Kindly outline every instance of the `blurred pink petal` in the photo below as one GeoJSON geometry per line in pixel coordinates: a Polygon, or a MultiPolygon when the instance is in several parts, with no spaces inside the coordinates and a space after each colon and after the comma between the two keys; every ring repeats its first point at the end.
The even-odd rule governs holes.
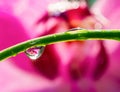
{"type": "MultiPolygon", "coordinates": [[[[106,74],[105,75],[101,80],[98,85],[98,90],[101,90],[102,88],[102,92],[119,92],[120,90],[120,88],[118,87],[120,83],[119,81],[120,79],[120,72],[119,74],[120,66],[120,56],[119,58],[120,50],[120,43],[116,41],[111,41],[107,40],[109,41],[105,41],[104,45],[105,45],[109,59],[109,64],[110,64],[106,74]],[[103,85],[100,84],[105,84],[103,85]]],[[[120,29],[119,14],[120,16],[120,5],[119,7],[120,1],[118,0],[98,0],[96,4],[94,5],[93,9],[94,13],[98,14],[102,14],[107,21],[107,24],[106,22],[104,28],[111,29],[120,29]]]]}
{"type": "MultiPolygon", "coordinates": [[[[51,84],[52,86],[51,85],[51,89],[53,85],[54,88],[55,86],[54,87],[53,82],[51,82],[39,76],[36,76],[29,73],[27,73],[24,71],[22,71],[11,64],[10,61],[5,61],[7,62],[1,62],[0,67],[0,77],[1,75],[0,83],[0,88],[2,92],[26,92],[26,90],[29,90],[29,92],[37,92],[33,90],[38,90],[39,87],[39,92],[45,88],[49,88],[51,84]]],[[[57,87],[57,83],[54,82],[56,85],[57,87]]]]}
{"type": "MultiPolygon", "coordinates": [[[[109,88],[106,88],[108,86],[110,86],[109,83],[105,83],[105,88],[105,89],[100,87],[103,83],[104,85],[104,79],[108,78],[109,72],[110,70],[106,72],[107,67],[108,63],[106,58],[108,58],[107,53],[106,53],[108,49],[103,49],[106,48],[106,43],[102,43],[103,47],[103,48],[101,46],[99,42],[100,41],[90,41],[80,42],[76,41],[74,42],[60,43],[53,45],[46,46],[45,51],[42,56],[38,59],[34,61],[29,59],[24,53],[22,53],[12,58],[7,61],[3,62],[3,67],[1,63],[2,68],[4,69],[0,69],[0,73],[2,78],[0,79],[5,79],[5,83],[4,86],[8,88],[4,89],[1,90],[5,91],[28,92],[68,92],[75,92],[73,91],[80,92],[92,92],[104,90],[108,92],[109,88]],[[12,63],[16,65],[17,66],[13,66],[11,63],[8,62],[13,62],[12,63]],[[98,78],[97,82],[93,79],[98,78]],[[5,75],[2,75],[1,73],[4,72],[5,75]],[[101,66],[101,62],[103,63],[101,66]],[[13,86],[11,86],[12,84],[13,82],[13,86]],[[22,68],[24,71],[21,70],[22,68]],[[25,71],[26,69],[28,72],[25,71]],[[9,66],[4,66],[7,65],[9,66]],[[5,68],[7,67],[8,69],[5,68]],[[52,80],[47,80],[50,79],[52,80]]],[[[46,9],[49,3],[57,1],[55,0],[51,0],[53,1],[45,0],[42,4],[41,2],[43,1],[33,0],[19,0],[11,1],[10,4],[6,3],[2,0],[3,5],[2,3],[1,9],[5,12],[6,11],[7,13],[0,12],[0,27],[1,31],[0,38],[0,49],[3,49],[20,42],[36,37],[44,35],[49,34],[66,31],[70,28],[77,27],[81,27],[93,29],[95,28],[96,23],[99,23],[89,11],[87,6],[83,7],[79,7],[79,8],[66,11],[57,17],[52,17],[47,15],[48,13],[41,19],[43,20],[39,20],[43,14],[43,13],[46,9]],[[44,27],[39,28],[42,25],[44,27]],[[43,25],[42,24],[41,22],[44,22],[43,25]],[[9,8],[6,7],[8,6],[9,8]],[[80,14],[78,13],[81,12],[80,14]],[[14,15],[16,16],[11,16],[14,15]]],[[[0,85],[2,87],[3,82],[1,82],[0,85]]],[[[112,56],[110,58],[112,61],[112,56]]],[[[114,88],[113,86],[113,90],[115,91],[114,88]]],[[[5,1],[8,2],[7,0],[5,1]]],[[[113,59],[115,58],[114,56],[113,59]]]]}

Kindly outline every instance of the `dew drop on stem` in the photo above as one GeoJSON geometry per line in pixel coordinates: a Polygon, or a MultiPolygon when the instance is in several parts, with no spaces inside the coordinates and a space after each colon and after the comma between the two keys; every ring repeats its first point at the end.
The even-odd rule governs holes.
{"type": "Polygon", "coordinates": [[[26,50],[25,52],[28,57],[32,60],[36,60],[37,59],[43,54],[45,47],[46,46],[36,46],[38,47],[33,47],[26,50]]]}
{"type": "Polygon", "coordinates": [[[73,28],[68,31],[74,31],[83,30],[85,28],[76,27],[78,28],[73,28]]]}

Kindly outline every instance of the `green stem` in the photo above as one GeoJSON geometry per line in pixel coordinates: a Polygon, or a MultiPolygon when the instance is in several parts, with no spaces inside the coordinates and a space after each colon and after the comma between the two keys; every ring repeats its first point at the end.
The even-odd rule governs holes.
{"type": "Polygon", "coordinates": [[[59,33],[48,35],[33,39],[23,42],[8,48],[4,50],[0,51],[0,61],[1,61],[9,57],[14,56],[21,52],[22,52],[31,47],[38,46],[44,46],[49,44],[53,44],[57,42],[64,42],[78,40],[103,40],[107,39],[116,40],[120,41],[120,30],[91,30],[81,29],[83,30],[69,31],[61,33],[59,33]]]}

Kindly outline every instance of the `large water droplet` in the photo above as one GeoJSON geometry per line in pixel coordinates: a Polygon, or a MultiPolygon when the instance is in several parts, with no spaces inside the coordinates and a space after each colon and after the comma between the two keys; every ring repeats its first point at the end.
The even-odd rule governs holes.
{"type": "Polygon", "coordinates": [[[43,54],[45,46],[44,48],[44,46],[40,46],[38,47],[34,47],[30,48],[25,51],[26,54],[30,59],[35,60],[37,59],[43,54]]]}

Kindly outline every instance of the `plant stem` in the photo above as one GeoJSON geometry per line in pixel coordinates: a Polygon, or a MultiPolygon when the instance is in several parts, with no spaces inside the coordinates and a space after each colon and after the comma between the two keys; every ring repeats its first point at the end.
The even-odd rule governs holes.
{"type": "Polygon", "coordinates": [[[24,42],[20,43],[8,48],[1,51],[0,52],[0,61],[1,61],[12,56],[14,56],[21,52],[22,52],[31,47],[38,46],[44,46],[49,44],[53,44],[57,42],[65,42],[69,41],[82,40],[103,40],[107,39],[116,40],[120,41],[120,30],[91,30],[81,29],[83,30],[69,31],[61,33],[58,33],[44,36],[37,38],[32,39],[24,42]]]}

